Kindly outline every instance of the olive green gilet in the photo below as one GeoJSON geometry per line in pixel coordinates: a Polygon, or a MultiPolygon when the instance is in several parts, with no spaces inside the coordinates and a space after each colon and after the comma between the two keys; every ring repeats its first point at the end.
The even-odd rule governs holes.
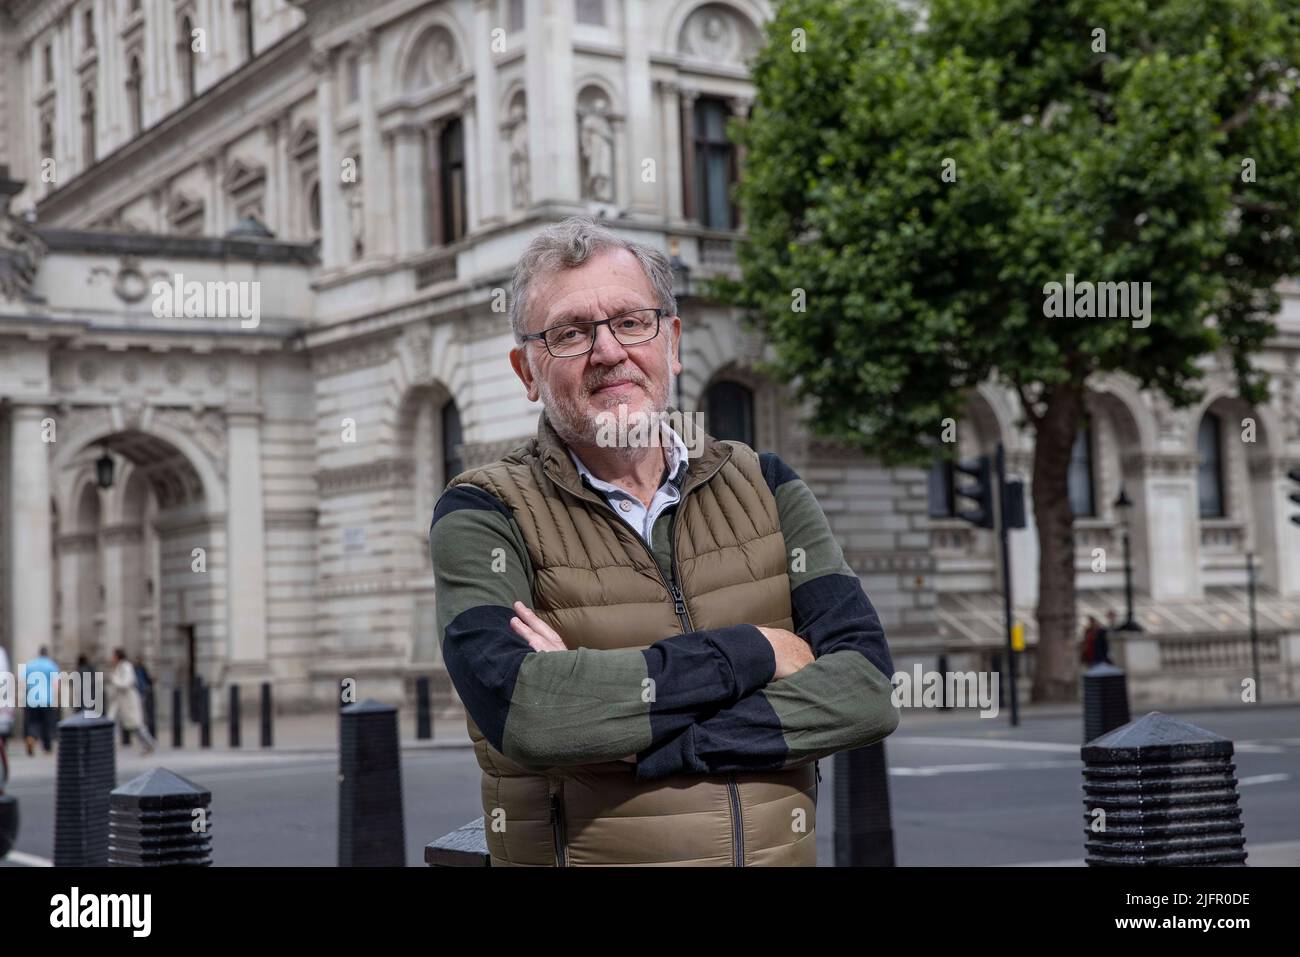
{"type": "MultiPolygon", "coordinates": [[[[569,648],[613,649],[642,648],[671,635],[744,623],[793,629],[786,550],[775,500],[762,474],[757,453],[744,444],[705,437],[699,455],[690,459],[673,524],[673,555],[689,628],[684,627],[663,572],[646,543],[618,516],[599,493],[584,484],[565,446],[543,413],[536,437],[498,462],[460,474],[452,482],[475,484],[507,504],[527,546],[535,612],[564,637],[569,648]]],[[[619,761],[536,770],[516,764],[491,746],[467,713],[467,724],[481,769],[485,830],[493,866],[637,864],[815,866],[816,773],[813,764],[783,770],[712,775],[686,774],[638,783],[631,764],[619,761]],[[492,829],[493,813],[509,822],[509,837],[492,829]],[[807,830],[794,833],[790,822],[799,810],[807,830]]]]}

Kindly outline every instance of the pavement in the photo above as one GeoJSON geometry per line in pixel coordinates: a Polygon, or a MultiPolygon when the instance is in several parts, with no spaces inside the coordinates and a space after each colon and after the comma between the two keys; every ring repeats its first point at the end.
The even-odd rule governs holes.
{"type": "MultiPolygon", "coordinates": [[[[1083,866],[1084,816],[1081,785],[1081,714],[1078,705],[1025,705],[1018,728],[1010,728],[1008,711],[984,720],[975,712],[905,709],[899,728],[886,742],[896,859],[899,865],[982,866],[1083,866]]],[[[118,782],[124,783],[145,770],[161,765],[213,790],[214,864],[229,866],[294,865],[335,866],[337,853],[338,715],[331,712],[277,717],[273,749],[257,748],[257,720],[243,722],[243,749],[228,747],[225,726],[213,725],[213,748],[199,750],[195,725],[186,725],[186,748],[170,749],[168,728],[158,750],[148,756],[118,746],[118,782]]],[[[1300,703],[1285,705],[1160,709],[1233,740],[1249,865],[1300,867],[1300,703]]],[[[400,716],[407,863],[420,867],[426,843],[481,815],[479,771],[461,714],[440,716],[431,741],[416,739],[413,713],[400,716]]],[[[12,739],[10,792],[19,798],[22,820],[17,848],[0,866],[42,866],[52,856],[55,756],[39,753],[33,759],[12,739]]],[[[818,858],[822,867],[834,864],[834,759],[824,759],[817,817],[818,858]]]]}

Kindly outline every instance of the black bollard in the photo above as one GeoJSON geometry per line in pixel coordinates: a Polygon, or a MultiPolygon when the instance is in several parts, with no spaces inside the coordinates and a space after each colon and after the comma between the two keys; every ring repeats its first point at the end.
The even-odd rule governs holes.
{"type": "Polygon", "coordinates": [[[199,709],[200,725],[200,748],[211,748],[211,688],[205,684],[200,687],[200,705],[199,709]]]}
{"type": "Polygon", "coordinates": [[[239,686],[232,683],[229,688],[229,712],[228,716],[229,738],[229,746],[233,749],[241,747],[241,720],[239,686]]]}
{"type": "Polygon", "coordinates": [[[1116,728],[1129,723],[1130,717],[1125,671],[1111,664],[1099,663],[1086,669],[1083,676],[1084,714],[1084,744],[1116,728]]]}
{"type": "Polygon", "coordinates": [[[157,768],[143,774],[112,792],[108,821],[108,865],[120,867],[211,866],[211,792],[163,768],[157,768]]]}
{"type": "Polygon", "coordinates": [[[20,821],[17,799],[11,795],[0,794],[0,859],[4,858],[12,849],[15,843],[20,821]]]}
{"type": "Polygon", "coordinates": [[[416,679],[417,699],[417,739],[426,740],[432,738],[430,699],[430,679],[426,676],[421,676],[416,679]]]}
{"type": "Polygon", "coordinates": [[[272,747],[273,738],[272,719],[273,712],[272,707],[272,691],[270,682],[262,682],[260,691],[261,733],[261,747],[266,748],[272,747]]]}
{"type": "Polygon", "coordinates": [[[895,866],[895,860],[884,741],[866,747],[835,753],[834,758],[834,842],[835,866],[895,866]]]}
{"type": "Polygon", "coordinates": [[[183,747],[183,731],[182,692],[178,686],[172,690],[172,748],[179,748],[183,747]]]}
{"type": "Polygon", "coordinates": [[[369,700],[345,707],[341,712],[338,832],[338,861],[340,867],[373,866],[405,866],[405,853],[398,712],[395,707],[369,700]]]}
{"type": "Polygon", "coordinates": [[[193,723],[201,723],[202,678],[195,674],[191,679],[190,683],[189,706],[189,720],[193,723]]]}
{"type": "Polygon", "coordinates": [[[1090,866],[1217,866],[1244,865],[1247,855],[1238,799],[1232,741],[1156,711],[1147,715],[1098,738],[1082,747],[1085,800],[1086,863],[1090,866]]]}
{"type": "Polygon", "coordinates": [[[59,743],[57,752],[53,865],[61,867],[101,867],[107,865],[109,796],[116,783],[116,758],[114,744],[114,722],[104,718],[77,716],[58,724],[59,743]]]}

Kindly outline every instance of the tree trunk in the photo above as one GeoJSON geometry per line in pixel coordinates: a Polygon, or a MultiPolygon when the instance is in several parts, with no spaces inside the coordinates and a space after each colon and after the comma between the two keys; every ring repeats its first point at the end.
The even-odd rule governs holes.
{"type": "Polygon", "coordinates": [[[1039,594],[1037,611],[1038,639],[1031,701],[1070,702],[1076,700],[1078,674],[1074,645],[1076,611],[1074,522],[1068,492],[1069,464],[1082,413],[1082,386],[1068,383],[1049,392],[1046,408],[1036,426],[1032,482],[1033,507],[1039,540],[1039,594]]]}

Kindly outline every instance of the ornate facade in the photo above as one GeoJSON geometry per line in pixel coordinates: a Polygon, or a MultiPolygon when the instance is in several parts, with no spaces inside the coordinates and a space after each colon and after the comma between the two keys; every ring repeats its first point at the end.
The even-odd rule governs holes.
{"type": "MultiPolygon", "coordinates": [[[[745,159],[724,135],[728,120],[746,117],[753,94],[745,57],[760,44],[768,3],[743,0],[0,0],[0,203],[9,203],[0,223],[0,536],[0,640],[22,661],[47,640],[65,663],[122,644],[149,664],[163,685],[275,680],[280,702],[326,702],[343,676],[357,678],[367,696],[400,698],[411,674],[439,672],[426,533],[444,477],[465,465],[494,459],[533,432],[537,415],[507,365],[506,287],[517,255],[538,227],[578,211],[605,217],[613,228],[676,257],[684,330],[679,405],[705,413],[711,430],[781,453],[815,488],[885,623],[901,667],[944,650],[985,662],[1001,639],[991,538],[945,517],[943,474],[890,468],[809,438],[801,408],[755,370],[765,347],[730,311],[691,292],[696,278],[734,269],[734,243],[743,226],[728,192],[745,159]],[[157,316],[152,285],[175,280],[257,285],[260,318],[157,316]]],[[[1276,371],[1274,400],[1258,411],[1233,406],[1225,370],[1215,369],[1206,408],[1176,412],[1120,379],[1097,384],[1083,467],[1095,514],[1080,515],[1080,587],[1098,602],[1114,602],[1119,561],[1094,574],[1092,547],[1117,548],[1114,494],[1121,479],[1137,505],[1132,518],[1142,613],[1171,606],[1179,640],[1239,640],[1241,623],[1219,621],[1226,591],[1241,586],[1245,550],[1257,554],[1276,654],[1300,667],[1300,625],[1284,618],[1300,595],[1300,529],[1287,523],[1283,468],[1300,457],[1300,297],[1289,288],[1278,343],[1260,360],[1276,371]],[[1253,445],[1233,440],[1246,416],[1258,423],[1253,445]],[[1216,423],[1217,445],[1206,446],[1206,414],[1216,423]]],[[[1001,438],[1024,474],[1033,440],[1017,429],[1012,398],[988,388],[963,412],[959,442],[972,453],[1001,438]]],[[[1015,535],[1014,579],[1027,623],[1035,599],[1033,529],[1015,535]]]]}

